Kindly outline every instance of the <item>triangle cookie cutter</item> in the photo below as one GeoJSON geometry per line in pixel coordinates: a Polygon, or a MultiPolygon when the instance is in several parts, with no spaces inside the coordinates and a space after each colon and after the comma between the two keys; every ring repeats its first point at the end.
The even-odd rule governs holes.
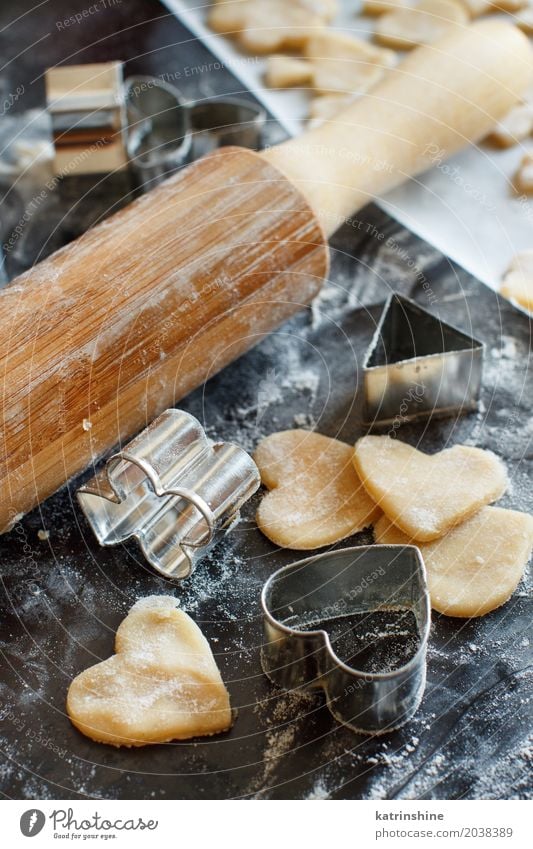
{"type": "Polygon", "coordinates": [[[363,388],[364,394],[363,421],[365,425],[392,425],[398,428],[402,423],[432,417],[445,417],[477,410],[481,386],[484,346],[482,342],[442,320],[405,296],[393,292],[386,302],[372,341],[367,351],[363,364],[363,388]]]}

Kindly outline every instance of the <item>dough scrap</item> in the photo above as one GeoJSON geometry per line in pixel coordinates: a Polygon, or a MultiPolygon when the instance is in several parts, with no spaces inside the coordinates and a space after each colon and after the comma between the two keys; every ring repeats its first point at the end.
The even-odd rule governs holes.
{"type": "Polygon", "coordinates": [[[515,256],[501,284],[500,291],[503,296],[515,301],[521,306],[533,313],[533,251],[524,251],[515,256]]]}
{"type": "Polygon", "coordinates": [[[199,628],[187,614],[176,608],[176,599],[169,596],[149,596],[138,601],[117,629],[114,655],[80,673],[71,683],[67,697],[67,712],[74,726],[93,740],[118,746],[139,746],[219,733],[230,728],[232,721],[229,697],[209,645],[199,628]]]}
{"type": "Polygon", "coordinates": [[[363,40],[347,35],[329,30],[325,30],[310,36],[305,45],[304,54],[314,65],[313,84],[317,93],[324,94],[340,93],[359,94],[367,91],[382,78],[386,71],[396,63],[396,56],[393,51],[375,46],[363,40]]]}
{"type": "Polygon", "coordinates": [[[336,3],[332,0],[290,0],[290,4],[285,0],[236,0],[236,2],[216,3],[210,10],[208,17],[208,25],[218,33],[236,36],[241,47],[252,53],[273,53],[282,49],[300,50],[304,45],[308,37],[315,29],[323,27],[336,12],[336,3]]]}
{"type": "MultiPolygon", "coordinates": [[[[433,543],[417,543],[426,565],[428,585],[432,607],[437,611],[449,616],[466,618],[482,616],[502,605],[511,597],[522,576],[533,546],[533,516],[518,511],[486,506],[475,515],[433,543]]],[[[388,521],[385,516],[375,524],[374,534],[377,543],[408,545],[411,539],[388,521]]]]}
{"type": "Polygon", "coordinates": [[[211,8],[208,15],[207,21],[210,27],[218,33],[231,35],[240,33],[245,24],[245,18],[246,10],[249,0],[235,0],[235,2],[220,2],[216,2],[211,8]]]}
{"type": "Polygon", "coordinates": [[[392,522],[414,540],[429,541],[439,537],[474,514],[483,506],[498,499],[506,491],[507,475],[504,465],[493,453],[481,449],[458,445],[430,456],[405,443],[387,436],[364,436],[356,443],[354,453],[355,468],[369,494],[392,522]]]}
{"type": "Polygon", "coordinates": [[[274,88],[284,88],[303,85],[311,82],[313,78],[313,68],[312,64],[303,60],[291,57],[275,55],[268,58],[265,76],[265,81],[268,86],[274,88]]]}
{"type": "Polygon", "coordinates": [[[490,143],[500,148],[508,148],[529,137],[533,130],[533,104],[529,103],[522,103],[512,109],[504,119],[498,123],[488,136],[487,139],[490,143]]]}
{"type": "Polygon", "coordinates": [[[379,43],[398,49],[410,49],[419,45],[432,43],[441,37],[454,25],[464,25],[469,21],[469,16],[464,7],[454,0],[422,0],[416,6],[400,8],[380,17],[376,26],[375,38],[379,43]]]}
{"type": "Polygon", "coordinates": [[[533,194],[533,154],[529,153],[522,158],[519,168],[514,177],[514,184],[517,191],[521,194],[533,194]]]}
{"type": "Polygon", "coordinates": [[[351,460],[352,448],[342,442],[307,430],[290,430],[276,433],[262,440],[253,457],[259,468],[264,485],[271,491],[265,495],[255,516],[260,530],[275,544],[281,547],[302,550],[314,549],[334,543],[371,525],[381,514],[358,479],[351,460]]]}

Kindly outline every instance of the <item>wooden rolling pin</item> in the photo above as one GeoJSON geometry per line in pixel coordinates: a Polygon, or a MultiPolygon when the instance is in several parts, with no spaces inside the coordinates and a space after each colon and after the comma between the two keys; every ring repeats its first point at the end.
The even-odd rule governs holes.
{"type": "Polygon", "coordinates": [[[193,164],[31,270],[0,291],[0,337],[2,341],[2,446],[0,530],[6,531],[22,515],[119,442],[128,439],[162,411],[247,350],[316,295],[328,270],[327,235],[371,198],[431,165],[431,152],[440,149],[448,155],[483,136],[512,107],[530,82],[532,62],[528,40],[516,29],[505,23],[486,22],[453,31],[437,44],[417,50],[383,82],[330,123],[261,154],[230,147],[193,164]]]}

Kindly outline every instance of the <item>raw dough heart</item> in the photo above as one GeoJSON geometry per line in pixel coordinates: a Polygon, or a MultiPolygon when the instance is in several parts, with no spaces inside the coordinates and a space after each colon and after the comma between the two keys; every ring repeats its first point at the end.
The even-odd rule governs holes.
{"type": "Polygon", "coordinates": [[[437,538],[478,511],[483,506],[498,499],[506,490],[507,478],[505,467],[495,455],[488,451],[459,445],[430,456],[396,439],[385,436],[365,436],[356,443],[354,454],[355,467],[369,494],[378,504],[388,518],[414,540],[429,541],[437,538]]]}
{"type": "Polygon", "coordinates": [[[263,498],[256,515],[257,523],[262,532],[277,545],[291,549],[308,550],[332,544],[372,524],[381,512],[367,494],[356,474],[351,461],[352,448],[344,443],[319,434],[303,430],[292,430],[276,433],[266,438],[257,449],[254,458],[259,468],[264,485],[272,490],[263,498]]]}
{"type": "Polygon", "coordinates": [[[313,68],[312,64],[303,60],[285,56],[276,55],[268,58],[265,75],[265,81],[268,86],[272,88],[283,88],[304,85],[312,81],[313,75],[313,68]]]}
{"type": "Polygon", "coordinates": [[[452,0],[423,0],[414,7],[400,8],[380,17],[377,24],[375,37],[381,44],[400,49],[409,49],[421,44],[427,44],[432,43],[441,37],[454,25],[465,25],[468,21],[469,17],[464,7],[459,3],[452,0]]]}
{"type": "Polygon", "coordinates": [[[336,8],[334,0],[290,0],[290,4],[285,0],[234,0],[234,2],[221,2],[214,5],[210,11],[207,22],[216,32],[236,36],[241,46],[253,53],[272,53],[285,48],[298,50],[302,48],[307,38],[316,28],[320,28],[335,14],[336,8]]]}
{"type": "Polygon", "coordinates": [[[357,38],[327,30],[312,35],[307,39],[304,50],[306,57],[314,64],[313,85],[318,94],[344,93],[359,94],[367,91],[382,78],[386,71],[395,64],[396,57],[393,51],[377,47],[357,38]]]}
{"type": "Polygon", "coordinates": [[[524,251],[514,257],[510,267],[503,280],[500,291],[503,296],[515,301],[521,306],[533,313],[533,251],[524,251]]]}
{"type": "Polygon", "coordinates": [[[151,596],[137,601],[117,630],[114,655],[80,673],[70,684],[67,699],[67,712],[73,724],[84,734],[94,740],[118,746],[139,746],[219,733],[230,728],[232,720],[229,698],[207,640],[190,617],[176,607],[176,599],[168,596],[151,596]]]}
{"type": "MultiPolygon", "coordinates": [[[[433,609],[447,615],[458,617],[475,617],[484,615],[505,603],[513,593],[522,576],[533,546],[533,516],[519,512],[495,507],[484,507],[474,516],[435,542],[418,544],[426,565],[429,592],[433,609]]],[[[387,544],[409,544],[410,538],[389,522],[385,516],[375,524],[374,533],[376,542],[387,544]]]]}

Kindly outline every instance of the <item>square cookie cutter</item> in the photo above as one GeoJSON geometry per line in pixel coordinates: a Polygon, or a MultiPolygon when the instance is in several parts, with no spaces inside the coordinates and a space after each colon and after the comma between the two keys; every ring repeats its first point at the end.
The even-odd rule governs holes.
{"type": "Polygon", "coordinates": [[[104,469],[77,491],[78,501],[100,544],[106,546],[118,544],[133,536],[137,540],[146,559],[161,575],[177,580],[188,577],[199,559],[214,542],[217,535],[237,519],[241,507],[260,486],[260,474],[251,457],[236,444],[208,440],[199,420],[182,410],[170,409],[165,411],[123,449],[109,458],[104,469]]]}
{"type": "Polygon", "coordinates": [[[386,302],[372,341],[367,351],[363,364],[364,405],[363,422],[367,425],[387,425],[423,419],[431,416],[444,417],[477,409],[481,384],[484,346],[482,342],[446,323],[405,296],[393,292],[386,302]]]}
{"type": "Polygon", "coordinates": [[[417,710],[424,692],[426,676],[426,655],[431,615],[424,563],[419,550],[413,546],[372,545],[336,550],[290,564],[276,571],[265,584],[261,597],[266,641],[262,648],[261,659],[264,672],[273,683],[284,689],[323,690],[329,710],[337,720],[360,734],[377,735],[395,730],[409,720],[417,710]]]}

